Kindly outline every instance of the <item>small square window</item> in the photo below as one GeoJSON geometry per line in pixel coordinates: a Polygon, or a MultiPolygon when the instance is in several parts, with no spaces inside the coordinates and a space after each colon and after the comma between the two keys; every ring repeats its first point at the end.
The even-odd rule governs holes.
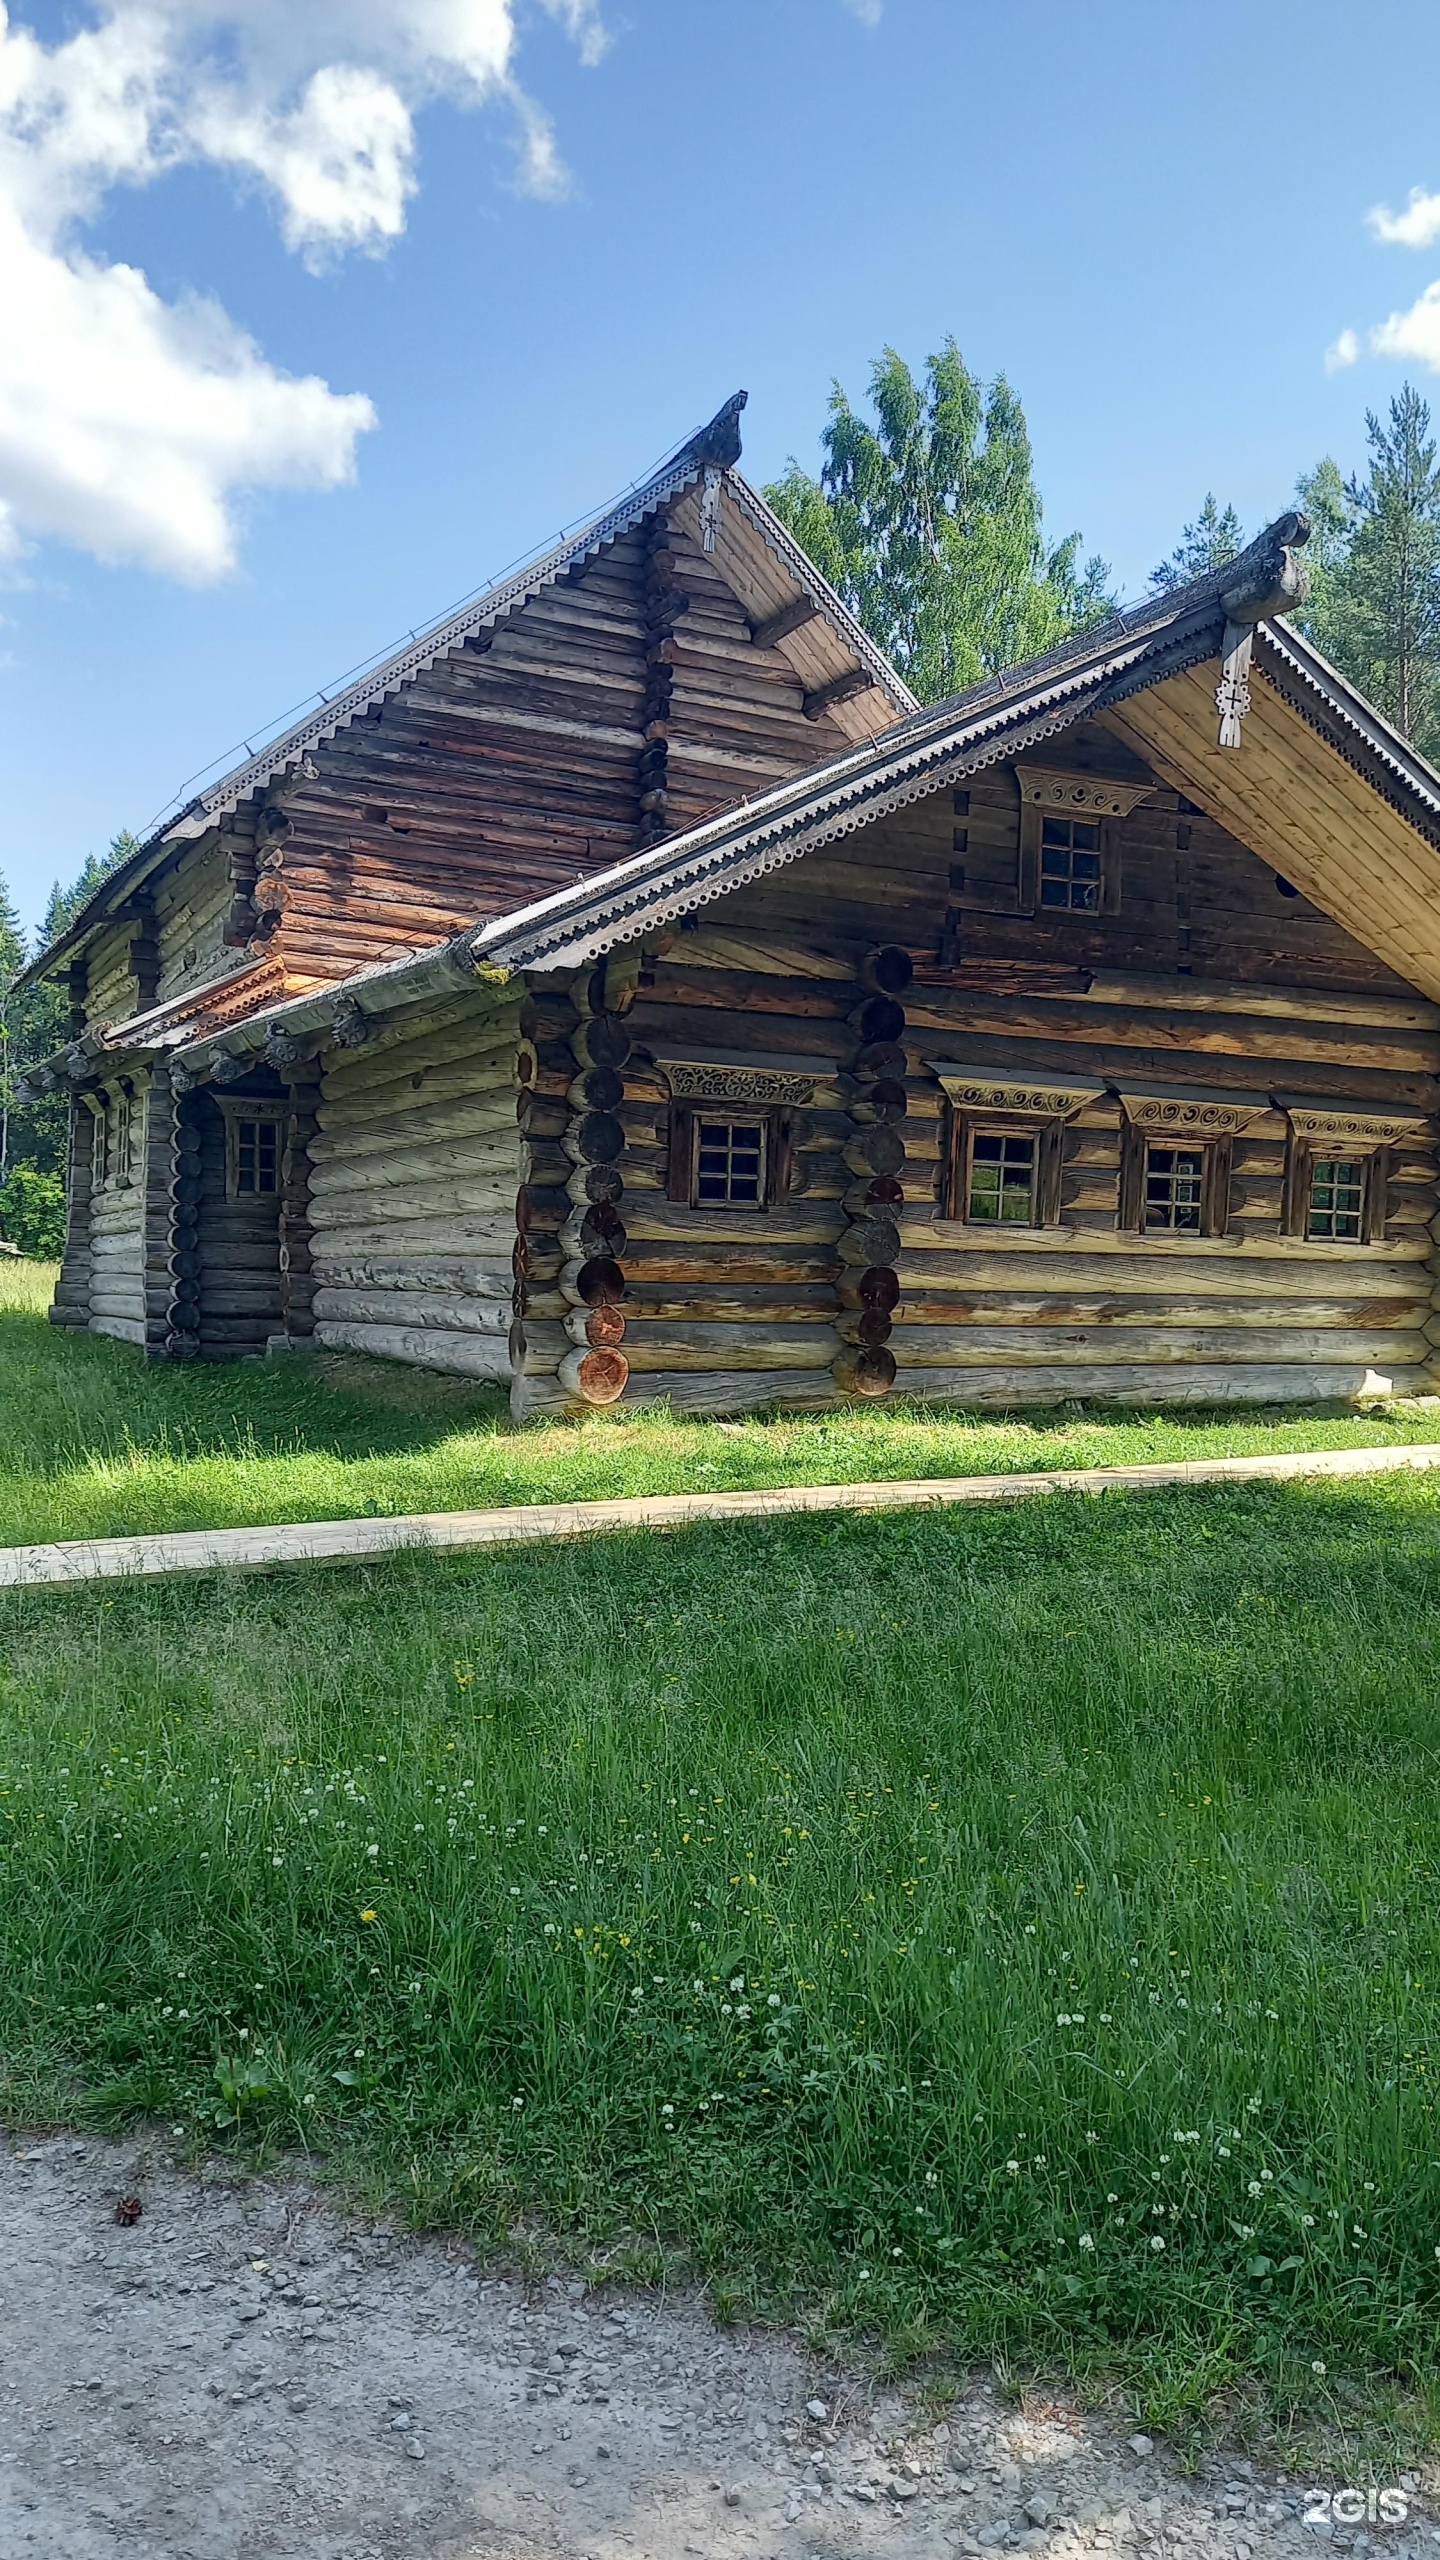
{"type": "Polygon", "coordinates": [[[1146,1229],[1199,1233],[1203,1231],[1205,1159],[1204,1150],[1151,1145],[1146,1148],[1143,1223],[1146,1229]]]}
{"type": "Polygon", "coordinates": [[[1101,834],[1098,822],[1047,816],[1043,817],[1041,833],[1039,898],[1042,909],[1098,914],[1101,896],[1101,834]]]}
{"type": "Polygon", "coordinates": [[[1033,1225],[1035,1221],[1037,1142],[1035,1136],[977,1132],[972,1140],[967,1215],[971,1221],[1033,1225]]]}
{"type": "Polygon", "coordinates": [[[1365,1229],[1366,1160],[1362,1158],[1313,1158],[1311,1163],[1306,1234],[1313,1239],[1363,1241],[1365,1229]]]}
{"type": "Polygon", "coordinates": [[[764,1116],[740,1118],[696,1114],[693,1124],[693,1175],[692,1198],[695,1205],[761,1205],[765,1201],[769,1128],[764,1116]]]}
{"type": "Polygon", "coordinates": [[[234,1147],[235,1191],[237,1196],[274,1195],[279,1188],[280,1124],[276,1118],[240,1118],[236,1120],[234,1147]]]}

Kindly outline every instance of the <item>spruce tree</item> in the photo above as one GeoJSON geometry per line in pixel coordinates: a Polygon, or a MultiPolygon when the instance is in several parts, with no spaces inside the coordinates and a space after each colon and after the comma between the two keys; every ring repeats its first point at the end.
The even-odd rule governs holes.
{"type": "Polygon", "coordinates": [[[1221,510],[1212,492],[1208,492],[1196,519],[1184,526],[1181,540],[1172,553],[1152,571],[1149,583],[1153,594],[1169,592],[1225,564],[1243,549],[1242,525],[1232,505],[1221,510]]]}
{"type": "Polygon", "coordinates": [[[1368,412],[1369,468],[1364,482],[1353,476],[1344,490],[1352,528],[1346,557],[1329,582],[1328,615],[1329,645],[1341,668],[1423,753],[1440,750],[1440,469],[1428,405],[1408,383],[1391,403],[1387,424],[1368,412]]]}
{"type": "Polygon", "coordinates": [[[1115,610],[1106,564],[1094,556],[1081,566],[1078,534],[1047,549],[1028,433],[1020,401],[1002,377],[988,387],[969,370],[952,338],[927,364],[922,382],[892,348],[871,367],[872,423],[856,410],[837,381],[832,390],[818,481],[791,460],[781,480],[765,491],[771,506],[923,701],[935,701],[1040,651],[1115,610]]]}

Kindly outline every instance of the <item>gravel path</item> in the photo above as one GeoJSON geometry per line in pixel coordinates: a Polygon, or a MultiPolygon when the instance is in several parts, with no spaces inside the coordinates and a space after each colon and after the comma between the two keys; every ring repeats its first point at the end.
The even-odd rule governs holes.
{"type": "Polygon", "coordinates": [[[486,2273],[455,2243],[410,2240],[340,2215],[306,2188],[182,2173],[157,2144],[49,2138],[0,2144],[0,2549],[6,2560],[493,2560],[862,2560],[935,2560],[1006,2549],[1053,2555],[1186,2554],[1186,2560],[1296,2560],[1320,2542],[1393,2560],[1436,2560],[1435,2507],[1413,2474],[1386,2484],[1405,2518],[1303,2523],[1312,2487],[1230,2461],[1185,2481],[1163,2445],[1053,2402],[1016,2407],[978,2379],[937,2425],[899,2394],[817,2365],[794,2340],[716,2329],[701,2304],[486,2273]],[[139,2199],[140,2219],[117,2224],[117,2203],[139,2199]]]}

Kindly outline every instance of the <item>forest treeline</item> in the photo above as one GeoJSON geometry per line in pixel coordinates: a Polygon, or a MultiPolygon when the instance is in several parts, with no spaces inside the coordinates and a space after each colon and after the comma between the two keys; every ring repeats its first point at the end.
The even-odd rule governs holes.
{"type": "MultiPolygon", "coordinates": [[[[982,380],[950,339],[918,374],[891,348],[872,364],[865,410],[833,384],[816,477],[794,460],[764,495],[923,702],[935,702],[1109,618],[1120,608],[1108,565],[1073,532],[1053,540],[1047,531],[1023,406],[1006,379],[982,380]]],[[[1427,402],[1406,383],[1382,417],[1367,413],[1365,469],[1346,475],[1329,455],[1299,476],[1295,498],[1311,518],[1311,600],[1299,622],[1318,647],[1426,755],[1440,759],[1440,465],[1427,402]]],[[[18,984],[31,951],[0,873],[0,1236],[30,1253],[57,1253],[63,1234],[64,1096],[21,1103],[16,1087],[25,1065],[58,1049],[68,1034],[68,996],[63,987],[18,984]]],[[[1148,583],[1157,595],[1228,561],[1256,531],[1210,491],[1148,583]]],[[[56,884],[34,950],[54,940],[111,870],[137,847],[123,830],[66,888],[56,884]]]]}

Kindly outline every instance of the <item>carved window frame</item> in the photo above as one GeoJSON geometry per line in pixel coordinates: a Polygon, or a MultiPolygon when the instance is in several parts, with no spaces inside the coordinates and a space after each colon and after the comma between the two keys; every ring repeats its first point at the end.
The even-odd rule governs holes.
{"type": "Polygon", "coordinates": [[[998,1236],[1054,1228],[1060,1226],[1065,1120],[1062,1116],[964,1109],[952,1103],[948,1107],[948,1128],[943,1167],[940,1215],[947,1221],[983,1229],[998,1236]],[[979,1137],[1023,1136],[1033,1141],[1035,1150],[1031,1217],[1026,1221],[988,1218],[974,1215],[972,1204],[975,1143],[979,1137]]]}
{"type": "Polygon", "coordinates": [[[86,1106],[91,1116],[89,1169],[90,1173],[90,1197],[95,1197],[106,1190],[109,1165],[109,1115],[108,1098],[101,1094],[86,1097],[86,1106]]]}
{"type": "Polygon", "coordinates": [[[1290,1105],[1286,1108],[1289,1121],[1281,1231],[1317,1251],[1352,1251],[1385,1242],[1390,1174],[1394,1148],[1408,1135],[1419,1137],[1420,1131],[1361,1109],[1349,1114],[1290,1105]],[[1311,1234],[1310,1224],[1316,1164],[1323,1161],[1360,1161],[1364,1168],[1360,1235],[1354,1238],[1311,1234]]]}
{"type": "Polygon", "coordinates": [[[1164,1130],[1146,1129],[1127,1122],[1123,1135],[1120,1184],[1119,1231],[1144,1240],[1158,1237],[1219,1238],[1228,1233],[1234,1137],[1229,1133],[1214,1135],[1183,1129],[1164,1130]],[[1150,1154],[1152,1149],[1200,1154],[1202,1161],[1199,1225],[1194,1228],[1149,1224],[1146,1217],[1150,1154]]]}
{"type": "Polygon", "coordinates": [[[667,1148],[667,1196],[672,1202],[721,1217],[751,1215],[771,1208],[805,1187],[798,1143],[800,1109],[811,1100],[818,1077],[834,1071],[827,1061],[790,1068],[713,1055],[699,1058],[657,1057],[656,1062],[669,1083],[671,1094],[667,1148]],[[703,1202],[698,1199],[698,1130],[704,1119],[759,1126],[762,1134],[762,1196],[759,1201],[703,1202]]]}
{"type": "Polygon", "coordinates": [[[993,1235],[1025,1235],[1062,1225],[1061,1199],[1066,1126],[1081,1109],[1098,1099],[1104,1088],[1098,1083],[1023,1077],[1017,1073],[967,1069],[962,1065],[932,1060],[926,1062],[947,1096],[936,1217],[948,1223],[970,1226],[993,1235]],[[971,1209],[975,1141],[981,1136],[1025,1135],[1036,1142],[1033,1214],[1029,1223],[973,1217],[971,1209]]]}

